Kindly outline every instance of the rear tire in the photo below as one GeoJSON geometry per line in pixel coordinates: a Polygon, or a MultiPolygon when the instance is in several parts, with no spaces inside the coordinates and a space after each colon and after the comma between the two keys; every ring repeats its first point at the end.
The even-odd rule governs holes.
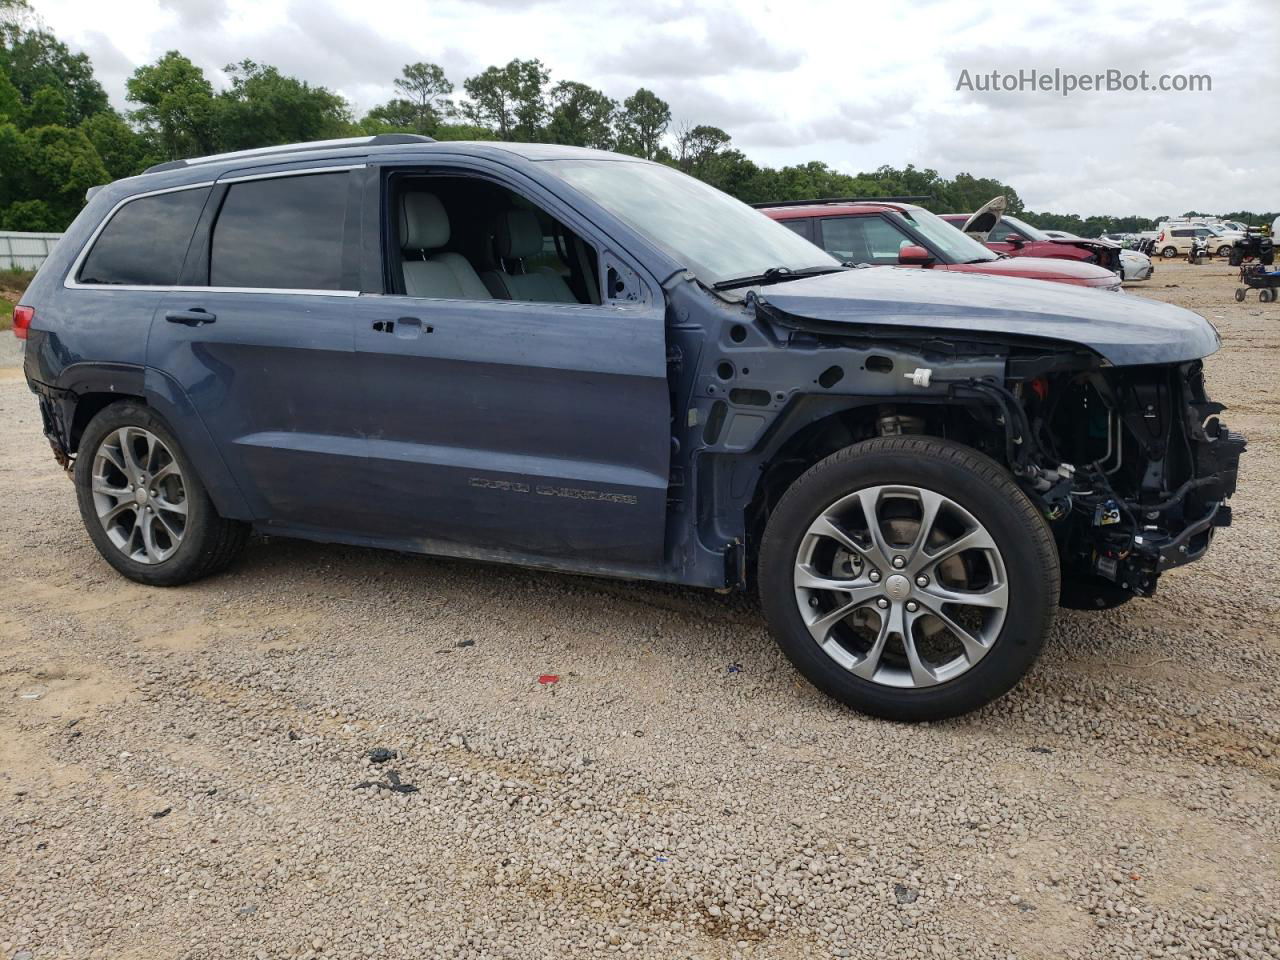
{"type": "Polygon", "coordinates": [[[1167,246],[1161,252],[1161,256],[1166,259],[1172,259],[1178,256],[1178,252],[1176,248],[1172,246],[1167,246]]]}
{"type": "Polygon", "coordinates": [[[788,489],[768,520],[760,551],[758,586],[765,614],[777,643],[799,671],[817,688],[858,711],[898,721],[938,720],[969,712],[1007,693],[1032,666],[1051,626],[1059,595],[1059,562],[1054,540],[1044,519],[1002,465],[970,448],[929,436],[872,439],[846,448],[813,466],[788,489]],[[878,518],[881,553],[867,551],[878,542],[871,530],[866,496],[878,518]],[[943,564],[958,564],[964,583],[959,585],[943,564]],[[941,502],[928,525],[926,505],[941,502]],[[869,630],[865,619],[875,616],[879,626],[869,630]],[[978,545],[957,549],[961,541],[978,545]],[[994,610],[997,594],[1004,606],[994,610]]]}
{"type": "Polygon", "coordinates": [[[107,562],[130,580],[154,586],[174,586],[199,579],[227,567],[247,543],[249,525],[219,516],[202,483],[170,428],[154,411],[139,402],[125,401],[109,405],[91,420],[81,437],[73,473],[81,516],[92,541],[107,562]]]}

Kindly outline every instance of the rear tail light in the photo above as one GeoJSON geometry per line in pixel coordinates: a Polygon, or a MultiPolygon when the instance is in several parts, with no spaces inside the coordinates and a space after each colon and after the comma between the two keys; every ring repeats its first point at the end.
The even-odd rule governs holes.
{"type": "Polygon", "coordinates": [[[15,336],[19,339],[27,339],[29,329],[35,314],[34,308],[30,306],[19,305],[14,308],[12,319],[12,326],[15,336]]]}

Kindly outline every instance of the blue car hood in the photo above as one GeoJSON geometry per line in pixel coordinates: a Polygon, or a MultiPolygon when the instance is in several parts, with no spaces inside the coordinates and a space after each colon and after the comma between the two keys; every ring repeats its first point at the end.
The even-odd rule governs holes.
{"type": "Polygon", "coordinates": [[[1204,317],[1183,308],[1130,295],[1034,279],[953,274],[942,270],[891,267],[856,269],[755,288],[754,298],[784,324],[804,327],[807,320],[827,329],[839,324],[871,328],[893,328],[898,332],[968,333],[1001,337],[1021,337],[1049,340],[1086,347],[1116,366],[1185,362],[1216,352],[1221,342],[1216,330],[1204,317]]]}

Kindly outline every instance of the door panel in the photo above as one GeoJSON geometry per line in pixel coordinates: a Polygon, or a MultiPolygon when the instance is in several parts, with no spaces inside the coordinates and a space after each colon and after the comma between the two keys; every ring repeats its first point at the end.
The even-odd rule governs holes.
{"type": "Polygon", "coordinates": [[[354,354],[353,297],[272,293],[244,293],[214,290],[170,294],[154,320],[148,347],[148,364],[169,375],[184,390],[212,436],[257,520],[358,530],[362,512],[352,487],[367,471],[363,447],[364,410],[354,354]],[[210,322],[168,319],[201,314],[215,318],[210,322]]]}
{"type": "Polygon", "coordinates": [[[656,565],[662,558],[670,437],[663,310],[650,304],[590,306],[506,301],[429,300],[399,296],[366,296],[357,301],[356,343],[369,404],[371,493],[387,534],[531,556],[656,565]]]}

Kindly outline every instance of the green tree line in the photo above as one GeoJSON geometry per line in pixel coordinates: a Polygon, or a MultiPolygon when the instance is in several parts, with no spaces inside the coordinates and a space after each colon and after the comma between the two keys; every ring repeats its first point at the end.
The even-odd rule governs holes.
{"type": "MultiPolygon", "coordinates": [[[[757,164],[735,147],[727,131],[704,123],[673,126],[671,105],[646,87],[619,101],[582,82],[551,79],[551,71],[539,59],[514,59],[464,79],[459,92],[440,66],[426,61],[407,65],[393,82],[396,96],[359,117],[338,93],[279,72],[276,67],[246,59],[223,68],[228,84],[219,90],[189,58],[174,50],[134,71],[126,86],[129,111],[114,110],[85,53],[75,53],[42,25],[25,0],[0,0],[0,229],[61,232],[82,207],[86,188],[137,173],[161,161],[274,144],[392,132],[414,132],[445,140],[498,140],[553,143],[613,150],[675,166],[749,203],[827,197],[919,196],[935,212],[968,212],[1000,193],[1008,197],[1009,209],[1042,226],[1084,233],[1148,228],[1154,222],[1143,218],[1080,217],[1027,213],[1012,185],[963,173],[948,179],[929,169],[883,167],[851,176],[818,161],[776,168],[757,164]]],[[[1240,213],[1238,218],[1260,223],[1261,217],[1240,213]]]]}

